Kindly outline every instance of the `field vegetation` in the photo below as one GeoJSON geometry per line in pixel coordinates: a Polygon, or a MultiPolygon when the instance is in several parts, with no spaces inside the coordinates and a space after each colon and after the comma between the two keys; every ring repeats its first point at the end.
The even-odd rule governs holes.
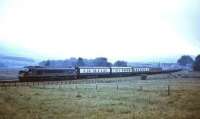
{"type": "Polygon", "coordinates": [[[0,87],[0,119],[69,119],[114,119],[182,119],[199,119],[200,117],[200,80],[199,78],[183,78],[179,77],[179,74],[169,75],[166,74],[162,75],[155,75],[149,76],[148,80],[142,80],[138,77],[129,77],[115,78],[118,80],[124,80],[125,81],[105,83],[87,83],[65,84],[57,85],[57,84],[33,86],[4,87],[0,87]]]}

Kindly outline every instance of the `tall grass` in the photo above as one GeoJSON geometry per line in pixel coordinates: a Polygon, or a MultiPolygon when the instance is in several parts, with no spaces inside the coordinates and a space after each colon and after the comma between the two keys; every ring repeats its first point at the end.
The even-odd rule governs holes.
{"type": "Polygon", "coordinates": [[[182,84],[178,86],[176,85],[171,85],[170,90],[170,95],[168,95],[166,81],[157,83],[153,83],[146,85],[139,85],[132,82],[127,83],[127,82],[114,83],[106,84],[102,83],[96,84],[83,84],[53,85],[42,86],[26,87],[14,87],[0,88],[0,118],[3,119],[60,119],[76,119],[80,118],[99,119],[112,119],[116,118],[141,119],[189,119],[189,118],[196,119],[200,119],[200,94],[199,81],[196,81],[195,86],[192,82],[190,86],[184,79],[183,81],[177,80],[177,84],[182,84]]]}

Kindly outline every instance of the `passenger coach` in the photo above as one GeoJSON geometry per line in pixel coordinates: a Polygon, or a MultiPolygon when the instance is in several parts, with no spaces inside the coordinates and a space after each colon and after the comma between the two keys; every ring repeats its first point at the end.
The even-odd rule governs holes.
{"type": "Polygon", "coordinates": [[[78,67],[76,68],[77,70],[77,77],[80,78],[84,78],[99,77],[106,77],[110,76],[110,71],[111,71],[109,67],[78,67]]]}
{"type": "Polygon", "coordinates": [[[111,76],[127,76],[131,75],[133,70],[132,67],[111,67],[111,76]]]}

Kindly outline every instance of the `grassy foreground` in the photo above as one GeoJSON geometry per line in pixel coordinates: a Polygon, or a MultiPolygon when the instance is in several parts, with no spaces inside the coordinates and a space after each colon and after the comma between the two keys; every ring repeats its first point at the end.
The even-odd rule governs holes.
{"type": "Polygon", "coordinates": [[[64,85],[61,87],[56,86],[34,87],[20,87],[0,88],[0,119],[80,119],[78,118],[85,119],[140,119],[200,119],[200,88],[197,86],[187,86],[177,87],[175,86],[171,87],[169,96],[166,86],[157,87],[158,85],[152,84],[141,87],[130,83],[121,83],[117,85],[113,83],[109,84],[78,84],[64,85]]]}

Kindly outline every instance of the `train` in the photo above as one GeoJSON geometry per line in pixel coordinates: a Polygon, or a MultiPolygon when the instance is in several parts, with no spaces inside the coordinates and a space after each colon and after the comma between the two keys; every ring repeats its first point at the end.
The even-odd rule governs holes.
{"type": "Polygon", "coordinates": [[[46,81],[65,80],[72,80],[90,78],[117,77],[130,76],[134,75],[147,74],[168,73],[171,72],[179,71],[182,69],[177,69],[163,70],[162,68],[158,67],[155,68],[151,67],[85,67],[65,68],[52,68],[37,66],[27,66],[29,67],[24,67],[24,69],[19,71],[19,81],[23,82],[36,81],[46,81]]]}

